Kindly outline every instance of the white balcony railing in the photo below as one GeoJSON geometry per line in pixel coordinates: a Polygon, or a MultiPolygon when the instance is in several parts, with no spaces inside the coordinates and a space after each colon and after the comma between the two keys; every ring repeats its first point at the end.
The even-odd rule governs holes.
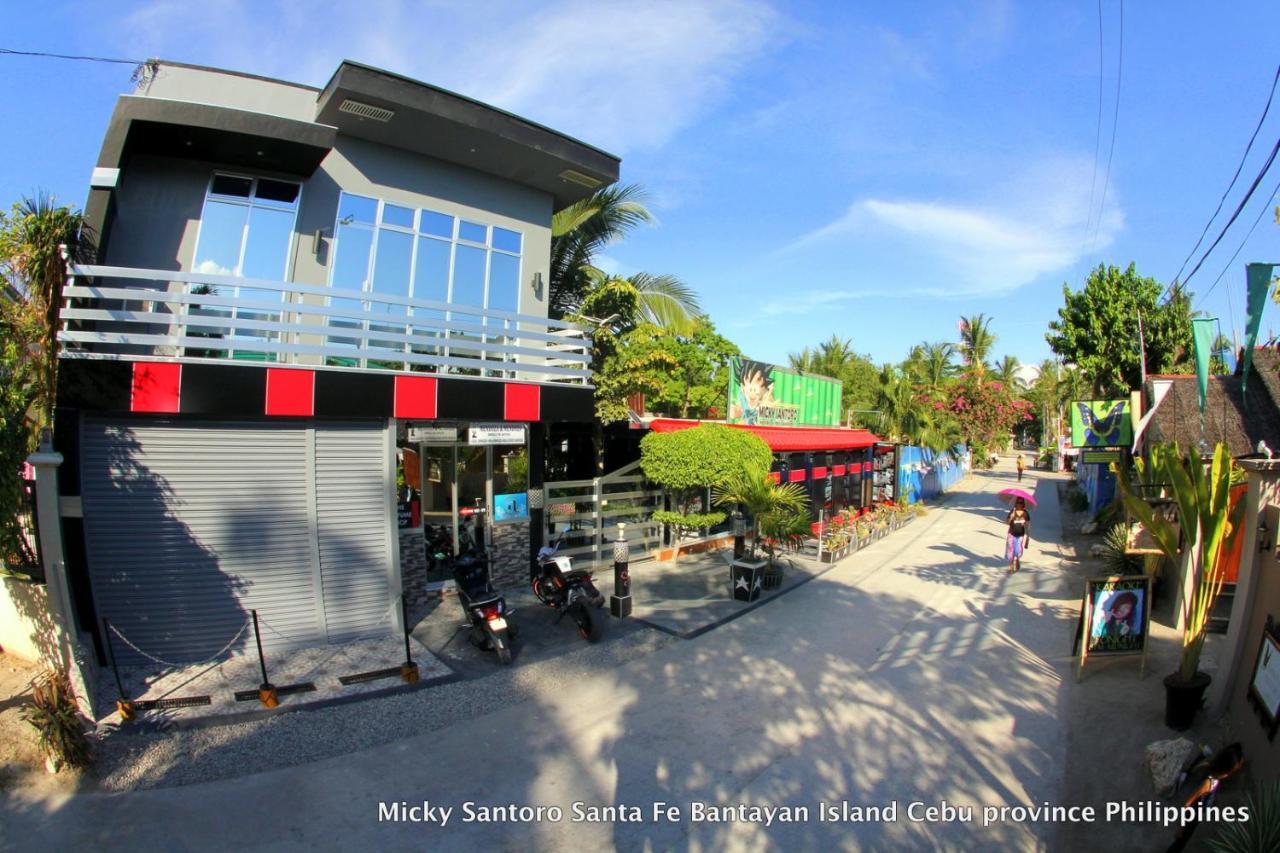
{"type": "Polygon", "coordinates": [[[584,327],[542,317],[380,294],[268,280],[108,266],[71,265],[59,335],[63,358],[145,358],[220,361],[233,360],[374,370],[410,371],[583,385],[590,385],[590,335],[584,327]]]}

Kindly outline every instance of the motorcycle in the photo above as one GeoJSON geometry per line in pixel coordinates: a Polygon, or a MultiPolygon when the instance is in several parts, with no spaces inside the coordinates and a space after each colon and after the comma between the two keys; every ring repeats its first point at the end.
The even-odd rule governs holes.
{"type": "MultiPolygon", "coordinates": [[[[474,554],[463,554],[452,558],[452,572],[459,600],[468,621],[470,642],[479,648],[496,651],[501,664],[509,664],[512,659],[512,641],[517,637],[517,627],[510,617],[513,611],[507,607],[504,597],[491,586],[488,558],[474,554]]],[[[450,559],[445,553],[437,553],[436,558],[440,560],[450,559]]]]}
{"type": "Polygon", "coordinates": [[[541,602],[557,611],[557,622],[567,614],[572,617],[582,638],[593,643],[599,640],[603,629],[603,617],[593,614],[593,609],[604,607],[604,597],[595,587],[592,574],[585,570],[574,570],[570,556],[558,555],[563,539],[563,532],[551,545],[542,547],[537,554],[537,571],[532,580],[532,590],[541,602]]]}

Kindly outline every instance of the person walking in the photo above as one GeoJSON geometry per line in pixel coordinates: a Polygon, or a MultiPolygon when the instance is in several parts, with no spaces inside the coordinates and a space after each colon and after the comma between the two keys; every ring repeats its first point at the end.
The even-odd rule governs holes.
{"type": "Polygon", "coordinates": [[[1024,460],[1022,455],[1020,452],[1017,457],[1017,461],[1016,465],[1017,471],[1017,481],[1021,483],[1024,469],[1024,460]]]}
{"type": "Polygon", "coordinates": [[[1008,573],[1012,574],[1020,569],[1020,561],[1028,544],[1031,520],[1024,498],[1018,497],[1007,518],[1006,558],[1009,562],[1008,573]]]}

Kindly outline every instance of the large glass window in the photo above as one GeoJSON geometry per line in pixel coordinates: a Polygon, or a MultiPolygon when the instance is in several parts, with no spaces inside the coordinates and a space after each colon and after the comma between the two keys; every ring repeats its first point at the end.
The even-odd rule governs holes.
{"type": "MultiPolygon", "coordinates": [[[[287,279],[288,263],[301,187],[298,183],[225,174],[213,174],[207,191],[193,263],[193,272],[207,275],[283,281],[287,279]]],[[[191,285],[191,293],[231,298],[232,305],[192,305],[188,312],[188,336],[216,339],[230,338],[229,357],[277,361],[279,356],[254,347],[252,343],[278,341],[281,333],[273,327],[281,322],[281,290],[203,283],[191,285]],[[200,326],[199,317],[219,317],[218,325],[200,326]],[[233,320],[229,335],[225,320],[233,320]]],[[[202,355],[223,352],[215,349],[197,351],[188,348],[187,354],[202,355]]]]}
{"type": "MultiPolygon", "coordinates": [[[[343,192],[339,203],[331,287],[373,295],[383,299],[359,299],[335,295],[329,299],[331,307],[350,310],[351,317],[330,317],[331,328],[368,329],[368,339],[338,335],[329,338],[331,344],[365,350],[349,359],[330,359],[335,363],[354,364],[361,355],[370,366],[401,368],[406,363],[396,358],[404,353],[502,361],[502,353],[485,351],[474,344],[499,339],[499,334],[467,332],[446,334],[444,327],[449,317],[443,306],[450,304],[514,313],[517,309],[523,244],[522,233],[460,218],[429,209],[417,209],[343,192]],[[399,299],[440,303],[441,309],[406,305],[399,299]],[[413,344],[392,336],[414,336],[413,344]]],[[[478,325],[480,317],[455,313],[452,321],[478,325]]],[[[486,325],[505,326],[501,318],[489,318],[486,325]]],[[[435,368],[409,362],[409,369],[430,370],[435,368]]]]}

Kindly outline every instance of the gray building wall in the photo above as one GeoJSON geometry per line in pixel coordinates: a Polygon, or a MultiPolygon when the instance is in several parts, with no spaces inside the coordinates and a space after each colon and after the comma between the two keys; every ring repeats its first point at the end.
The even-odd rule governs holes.
{"type": "Polygon", "coordinates": [[[157,65],[154,74],[140,80],[135,95],[209,104],[262,113],[311,122],[315,120],[319,90],[311,87],[222,70],[208,69],[165,62],[157,65]]]}

